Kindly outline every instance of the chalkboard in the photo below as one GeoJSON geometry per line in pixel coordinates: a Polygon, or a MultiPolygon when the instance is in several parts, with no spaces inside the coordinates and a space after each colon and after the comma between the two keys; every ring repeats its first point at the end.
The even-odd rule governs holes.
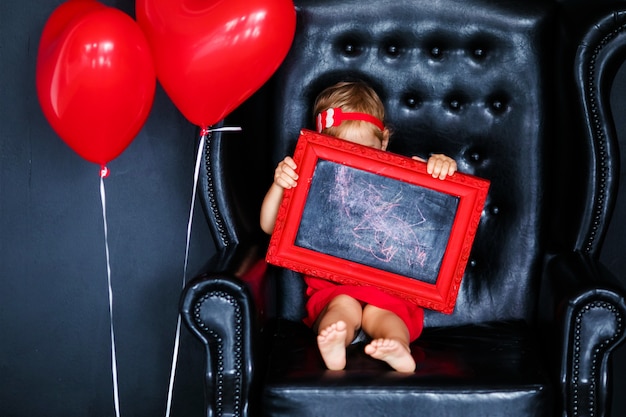
{"type": "Polygon", "coordinates": [[[374,286],[427,308],[447,313],[452,313],[489,187],[488,180],[457,172],[444,180],[435,179],[426,172],[426,164],[407,157],[367,147],[303,129],[299,138],[293,158],[298,167],[298,186],[285,190],[266,257],[269,263],[332,281],[339,284],[374,286]]]}
{"type": "Polygon", "coordinates": [[[316,166],[295,242],[297,246],[328,254],[340,258],[430,283],[436,282],[448,241],[458,205],[458,197],[375,174],[329,161],[319,160],[316,166]]]}

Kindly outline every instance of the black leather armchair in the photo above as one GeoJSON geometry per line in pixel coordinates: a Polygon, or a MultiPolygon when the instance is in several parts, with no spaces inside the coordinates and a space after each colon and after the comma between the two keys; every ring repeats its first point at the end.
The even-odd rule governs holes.
{"type": "Polygon", "coordinates": [[[612,79],[626,56],[626,11],[599,5],[566,8],[559,3],[530,0],[387,0],[365,3],[360,0],[297,0],[297,33],[289,55],[274,78],[261,91],[234,113],[227,123],[243,125],[244,134],[215,134],[207,144],[202,190],[207,216],[220,250],[205,272],[187,285],[182,298],[182,315],[188,327],[207,348],[206,386],[207,416],[235,415],[302,416],[608,416],[611,390],[610,354],[625,339],[626,291],[598,261],[602,240],[610,222],[619,174],[619,149],[608,101],[612,79]],[[327,371],[319,355],[312,331],[303,325],[304,286],[298,274],[265,266],[262,259],[267,240],[257,227],[260,200],[271,182],[274,165],[292,150],[301,127],[312,127],[311,103],[320,90],[341,79],[358,78],[369,82],[383,98],[394,134],[389,151],[410,155],[442,152],[456,159],[461,171],[491,179],[491,188],[453,315],[426,312],[424,334],[411,346],[419,368],[412,374],[399,374],[364,354],[360,344],[350,346],[346,371],[327,371]]]}

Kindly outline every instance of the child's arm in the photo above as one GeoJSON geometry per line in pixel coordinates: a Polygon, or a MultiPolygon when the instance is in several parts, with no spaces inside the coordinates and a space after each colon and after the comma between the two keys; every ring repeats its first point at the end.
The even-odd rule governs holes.
{"type": "Polygon", "coordinates": [[[427,172],[433,176],[433,178],[438,178],[442,180],[449,176],[453,175],[457,170],[457,165],[455,160],[443,154],[434,154],[429,157],[428,162],[419,157],[415,156],[412,158],[423,162],[427,162],[427,172]]]}
{"type": "Polygon", "coordinates": [[[286,189],[294,188],[297,184],[298,175],[295,171],[297,167],[295,163],[291,157],[287,156],[284,160],[279,163],[275,171],[274,180],[263,201],[260,214],[260,223],[262,230],[268,234],[272,234],[275,224],[276,218],[285,188],[286,189]]]}

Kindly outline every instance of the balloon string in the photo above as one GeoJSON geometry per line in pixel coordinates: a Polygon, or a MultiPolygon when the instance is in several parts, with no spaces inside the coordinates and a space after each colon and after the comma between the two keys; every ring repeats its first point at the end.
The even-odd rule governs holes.
{"type": "MultiPolygon", "coordinates": [[[[188,219],[187,230],[186,244],[182,284],[184,289],[187,273],[192,224],[193,215],[195,204],[196,189],[198,181],[202,152],[208,133],[202,135],[198,148],[194,173],[194,178],[192,194],[191,205],[188,219]]],[[[166,417],[170,416],[174,382],[176,372],[180,341],[181,316],[178,314],[173,356],[169,383],[168,392],[166,413],[166,417]]]]}
{"type": "Polygon", "coordinates": [[[111,279],[110,255],[108,241],[108,231],[106,211],[106,196],[104,184],[104,179],[108,174],[109,172],[107,168],[103,166],[100,172],[100,194],[101,198],[104,232],[105,247],[107,270],[108,296],[109,304],[110,326],[111,350],[111,364],[113,384],[114,401],[116,416],[120,417],[120,409],[117,363],[114,327],[113,320],[113,295],[111,279]]]}
{"type": "MultiPolygon", "coordinates": [[[[221,127],[217,128],[201,127],[200,140],[197,151],[196,158],[193,181],[192,197],[188,220],[185,255],[182,282],[183,290],[185,286],[187,274],[192,224],[196,198],[196,193],[202,159],[203,151],[207,139],[212,132],[235,131],[242,131],[241,127],[221,127]]],[[[166,417],[170,417],[173,391],[179,353],[180,340],[181,318],[180,314],[178,314],[174,347],[168,390],[166,412],[166,417]]]]}
{"type": "Polygon", "coordinates": [[[237,126],[225,126],[216,128],[203,127],[201,130],[201,134],[200,132],[201,137],[205,137],[209,135],[210,133],[215,132],[228,132],[241,131],[242,129],[241,127],[237,126]]]}
{"type": "MultiPolygon", "coordinates": [[[[196,189],[198,181],[202,152],[208,133],[203,129],[200,142],[198,147],[194,172],[194,178],[192,194],[191,205],[188,219],[187,230],[186,244],[182,284],[184,289],[187,273],[192,224],[193,215],[195,204],[196,189]]],[[[175,378],[180,342],[180,337],[181,317],[179,313],[178,315],[174,348],[168,391],[166,414],[166,417],[170,416],[174,382],[175,378]]]]}

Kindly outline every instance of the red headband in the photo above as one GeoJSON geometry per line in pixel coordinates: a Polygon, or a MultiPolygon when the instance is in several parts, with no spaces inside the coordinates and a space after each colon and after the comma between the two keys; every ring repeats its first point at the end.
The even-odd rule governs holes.
{"type": "Polygon", "coordinates": [[[341,108],[330,108],[318,114],[316,120],[317,128],[317,132],[321,133],[323,129],[329,128],[333,126],[339,126],[343,121],[350,120],[365,121],[373,124],[382,131],[384,130],[384,125],[381,120],[369,114],[357,112],[343,112],[341,108]]]}

